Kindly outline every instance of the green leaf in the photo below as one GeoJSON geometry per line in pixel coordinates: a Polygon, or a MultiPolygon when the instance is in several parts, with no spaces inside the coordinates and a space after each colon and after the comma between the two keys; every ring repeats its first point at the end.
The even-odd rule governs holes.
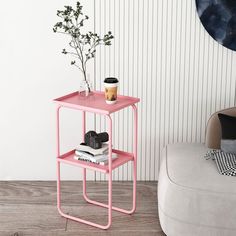
{"type": "Polygon", "coordinates": [[[66,49],[63,49],[62,52],[63,54],[67,54],[67,53],[66,49]]]}
{"type": "MultiPolygon", "coordinates": [[[[71,36],[71,40],[68,44],[74,49],[72,50],[84,48],[83,53],[86,57],[87,61],[92,58],[95,57],[96,52],[95,48],[99,45],[103,44],[107,46],[111,45],[111,41],[114,37],[111,31],[109,31],[103,37],[94,32],[90,31],[86,32],[88,33],[81,34],[81,29],[84,25],[84,21],[89,19],[88,15],[82,13],[82,8],[83,8],[79,1],[76,2],[76,7],[74,8],[71,6],[64,6],[63,10],[57,10],[57,16],[60,17],[61,21],[56,23],[53,28],[53,32],[58,32],[65,33],[71,36]]],[[[64,49],[63,48],[62,53],[65,54],[71,54],[64,49]]],[[[76,64],[76,61],[71,61],[71,65],[76,64]]]]}

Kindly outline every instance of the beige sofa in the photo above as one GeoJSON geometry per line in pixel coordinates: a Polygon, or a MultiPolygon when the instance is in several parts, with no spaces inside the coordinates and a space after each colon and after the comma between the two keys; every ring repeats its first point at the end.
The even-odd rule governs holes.
{"type": "MultiPolygon", "coordinates": [[[[166,146],[163,152],[159,177],[158,188],[158,203],[159,215],[161,226],[166,235],[171,236],[236,236],[236,177],[223,176],[219,174],[215,162],[211,160],[205,160],[204,156],[209,148],[220,148],[221,129],[217,113],[214,113],[209,120],[206,131],[206,144],[192,143],[179,143],[166,146]]],[[[236,116],[236,107],[221,111],[219,112],[230,115],[236,116]]]]}

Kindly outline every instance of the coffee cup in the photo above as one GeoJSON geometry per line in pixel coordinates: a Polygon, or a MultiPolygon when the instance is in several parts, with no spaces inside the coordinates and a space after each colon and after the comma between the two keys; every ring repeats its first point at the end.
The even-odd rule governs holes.
{"type": "Polygon", "coordinates": [[[117,78],[111,77],[107,78],[106,77],[104,81],[105,95],[106,103],[109,104],[115,104],[117,101],[117,94],[118,86],[119,82],[117,78]]]}

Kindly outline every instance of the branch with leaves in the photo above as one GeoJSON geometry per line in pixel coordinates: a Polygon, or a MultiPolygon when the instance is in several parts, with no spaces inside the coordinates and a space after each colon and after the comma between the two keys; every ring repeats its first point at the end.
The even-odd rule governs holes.
{"type": "Polygon", "coordinates": [[[55,33],[59,33],[70,36],[71,39],[69,43],[71,50],[62,49],[62,53],[70,55],[76,59],[71,61],[71,65],[77,66],[83,74],[85,81],[88,87],[90,93],[90,88],[87,80],[86,73],[86,67],[88,60],[94,58],[96,53],[96,47],[99,45],[111,46],[111,41],[114,37],[110,31],[102,37],[95,33],[90,31],[86,33],[82,33],[81,30],[84,25],[85,21],[89,19],[89,17],[83,14],[82,9],[83,8],[79,1],[76,4],[76,8],[74,9],[70,6],[64,6],[65,10],[58,10],[56,15],[62,19],[54,25],[53,30],[55,33]]]}

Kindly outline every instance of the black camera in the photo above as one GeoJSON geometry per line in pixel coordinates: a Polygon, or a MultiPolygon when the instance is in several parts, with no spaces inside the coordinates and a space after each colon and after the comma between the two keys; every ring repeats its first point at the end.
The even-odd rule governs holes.
{"type": "Polygon", "coordinates": [[[85,143],[86,145],[94,149],[98,149],[102,147],[102,143],[105,142],[107,142],[109,140],[109,136],[107,132],[97,133],[94,131],[88,131],[85,135],[85,139],[84,137],[85,143]]]}

